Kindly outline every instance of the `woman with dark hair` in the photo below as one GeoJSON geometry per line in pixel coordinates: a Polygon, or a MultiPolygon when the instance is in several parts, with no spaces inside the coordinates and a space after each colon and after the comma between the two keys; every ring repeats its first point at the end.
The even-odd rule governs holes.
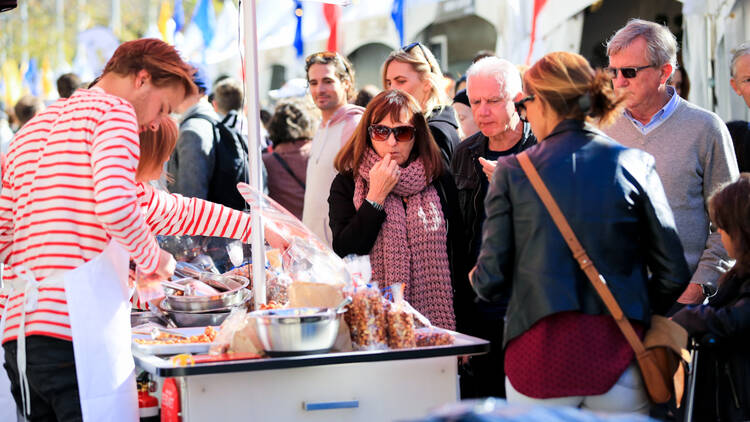
{"type": "Polygon", "coordinates": [[[701,343],[700,356],[696,381],[694,420],[750,421],[750,343],[748,339],[750,332],[750,225],[750,173],[742,173],[738,180],[725,186],[709,198],[709,209],[712,222],[717,226],[724,246],[730,257],[736,260],[735,266],[721,277],[717,294],[710,298],[708,305],[688,306],[675,314],[672,319],[684,326],[691,336],[701,343]]]}
{"type": "MultiPolygon", "coordinates": [[[[621,99],[615,98],[608,77],[601,71],[594,71],[581,55],[559,51],[545,56],[524,73],[524,98],[515,103],[522,120],[528,120],[539,143],[523,152],[535,167],[597,270],[602,274],[612,294],[640,336],[644,333],[652,313],[665,314],[691,279],[674,221],[651,155],[621,146],[589,123],[609,123],[619,112],[621,99]]],[[[631,347],[579,265],[520,165],[516,154],[500,158],[486,198],[481,252],[469,279],[480,298],[490,300],[510,294],[504,337],[507,400],[512,403],[545,404],[582,407],[605,412],[648,412],[649,402],[631,347]]]]}
{"type": "Polygon", "coordinates": [[[332,184],[328,201],[334,251],[341,256],[351,254],[370,255],[373,279],[383,289],[399,282],[405,282],[405,299],[437,326],[454,330],[458,308],[454,314],[454,289],[467,288],[463,263],[450,259],[459,257],[461,225],[456,190],[452,177],[443,165],[440,153],[432,138],[421,108],[412,96],[400,90],[389,90],[379,94],[371,101],[353,135],[336,157],[334,164],[338,174],[332,184]]]}
{"type": "Polygon", "coordinates": [[[315,120],[315,113],[310,105],[301,99],[281,101],[276,107],[274,114],[268,122],[269,137],[273,144],[273,151],[263,153],[262,159],[269,175],[267,184],[270,197],[278,202],[298,218],[302,219],[303,208],[306,183],[306,172],[310,151],[311,141],[316,127],[315,120]]]}
{"type": "Polygon", "coordinates": [[[455,148],[463,138],[463,134],[460,130],[455,111],[450,105],[451,100],[446,93],[444,87],[444,78],[439,65],[429,48],[420,43],[415,42],[390,53],[383,65],[382,72],[383,88],[403,90],[415,98],[428,122],[429,129],[443,156],[445,163],[449,166],[455,148]]]}

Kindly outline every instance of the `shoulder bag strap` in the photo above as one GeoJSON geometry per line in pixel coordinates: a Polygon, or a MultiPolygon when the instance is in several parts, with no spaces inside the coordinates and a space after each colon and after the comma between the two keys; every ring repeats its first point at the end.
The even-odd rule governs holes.
{"type": "Polygon", "coordinates": [[[272,152],[273,157],[279,162],[282,166],[300,186],[304,189],[306,189],[305,183],[294,173],[288,164],[278,153],[274,152],[272,152]]]}
{"type": "Polygon", "coordinates": [[[535,168],[531,162],[526,151],[516,155],[520,164],[538,195],[544,204],[552,218],[572,252],[575,259],[601,298],[627,340],[638,356],[645,351],[645,347],[633,328],[632,324],[628,321],[608,287],[603,277],[597,270],[572,230],[563,214],[535,168]]]}

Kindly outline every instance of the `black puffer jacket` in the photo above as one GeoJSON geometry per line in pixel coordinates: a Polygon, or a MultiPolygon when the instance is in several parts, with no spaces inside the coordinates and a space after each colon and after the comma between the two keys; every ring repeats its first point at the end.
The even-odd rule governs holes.
{"type": "Polygon", "coordinates": [[[750,275],[738,276],[731,270],[720,284],[717,294],[710,300],[708,305],[692,306],[684,308],[674,315],[672,319],[685,327],[691,336],[701,341],[696,382],[694,420],[699,421],[743,421],[750,420],[750,275]]]}
{"type": "Polygon", "coordinates": [[[427,121],[430,130],[441,152],[446,168],[450,168],[450,164],[453,156],[454,151],[461,141],[458,132],[459,125],[456,119],[456,114],[454,110],[451,106],[445,106],[438,112],[434,112],[427,121]]]}
{"type": "MultiPolygon", "coordinates": [[[[576,120],[565,120],[558,125],[545,140],[526,151],[591,259],[606,280],[615,298],[628,318],[647,324],[652,312],[665,313],[689,283],[690,275],[668,203],[651,155],[639,150],[626,148],[592,127],[576,120]]],[[[606,308],[575,260],[563,238],[514,156],[500,158],[485,203],[486,217],[483,230],[482,246],[472,281],[474,289],[481,298],[492,300],[510,286],[511,296],[507,314],[504,344],[523,333],[541,318],[563,311],[578,311],[588,314],[607,314],[606,308]]]]}

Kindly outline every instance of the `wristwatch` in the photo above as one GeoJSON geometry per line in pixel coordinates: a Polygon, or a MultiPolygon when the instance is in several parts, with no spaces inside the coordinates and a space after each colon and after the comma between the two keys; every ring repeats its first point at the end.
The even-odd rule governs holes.
{"type": "Polygon", "coordinates": [[[711,285],[707,284],[701,284],[702,294],[703,292],[704,297],[708,298],[712,297],[718,292],[717,288],[711,285]]]}
{"type": "Polygon", "coordinates": [[[383,205],[374,201],[367,199],[365,200],[374,208],[379,211],[383,211],[384,209],[383,205]]]}

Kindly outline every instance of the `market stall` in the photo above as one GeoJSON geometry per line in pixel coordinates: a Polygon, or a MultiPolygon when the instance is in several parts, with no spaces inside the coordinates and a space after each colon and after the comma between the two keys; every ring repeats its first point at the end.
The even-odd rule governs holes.
{"type": "Polygon", "coordinates": [[[381,289],[370,277],[369,258],[352,256],[344,260],[319,241],[299,220],[274,201],[247,185],[239,184],[240,191],[264,225],[273,225],[286,241],[284,250],[267,250],[265,263],[233,241],[224,244],[183,237],[165,237],[159,243],[179,260],[173,280],[159,283],[163,291],[159,298],[146,301],[149,312],[134,313],[132,350],[137,366],[157,378],[174,378],[169,395],[180,405],[182,421],[208,420],[221,408],[221,417],[229,419],[254,417],[259,420],[394,420],[421,417],[435,407],[458,400],[458,357],[489,352],[489,342],[434,326],[404,299],[402,283],[381,289]],[[254,274],[259,266],[263,273],[264,293],[257,292],[254,274]]]}

